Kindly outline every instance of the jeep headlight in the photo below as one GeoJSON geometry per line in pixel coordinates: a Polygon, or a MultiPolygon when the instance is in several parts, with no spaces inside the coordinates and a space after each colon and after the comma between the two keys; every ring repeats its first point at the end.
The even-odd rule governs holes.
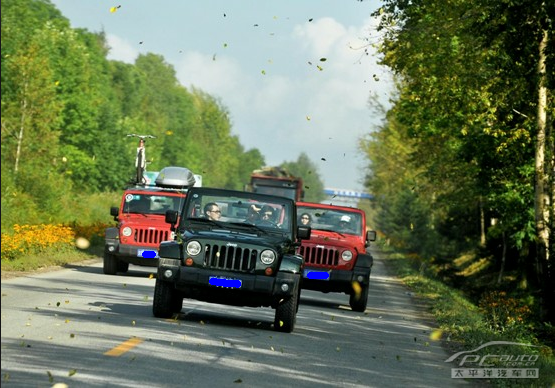
{"type": "Polygon", "coordinates": [[[128,237],[132,235],[132,228],[128,227],[124,227],[122,231],[122,235],[126,237],[128,237]]]}
{"type": "Polygon", "coordinates": [[[261,252],[260,259],[263,264],[269,265],[273,263],[275,261],[276,257],[275,253],[271,250],[265,250],[261,252]]]}
{"type": "Polygon", "coordinates": [[[341,256],[344,261],[348,261],[352,260],[353,256],[352,252],[350,250],[346,250],[344,251],[343,251],[341,256]]]}
{"type": "Polygon", "coordinates": [[[193,256],[194,256],[198,255],[201,251],[201,244],[197,241],[192,241],[187,244],[186,248],[188,255],[193,256]]]}

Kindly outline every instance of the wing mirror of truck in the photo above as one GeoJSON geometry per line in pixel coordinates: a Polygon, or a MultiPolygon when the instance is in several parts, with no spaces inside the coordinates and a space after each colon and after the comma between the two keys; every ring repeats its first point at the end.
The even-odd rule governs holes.
{"type": "Polygon", "coordinates": [[[376,241],[377,235],[376,231],[367,231],[366,234],[366,246],[370,245],[371,240],[372,241],[376,241]]]}
{"type": "Polygon", "coordinates": [[[165,217],[165,222],[171,224],[171,230],[174,231],[175,231],[175,226],[177,222],[178,218],[178,211],[174,210],[166,210],[165,217]]]}
{"type": "Polygon", "coordinates": [[[117,221],[117,218],[119,214],[119,208],[117,207],[111,207],[110,210],[110,215],[113,216],[115,221],[117,221]]]}

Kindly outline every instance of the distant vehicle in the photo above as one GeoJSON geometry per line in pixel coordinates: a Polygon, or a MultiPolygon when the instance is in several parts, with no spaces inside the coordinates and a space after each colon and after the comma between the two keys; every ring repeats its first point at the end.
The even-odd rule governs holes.
{"type": "MultiPolygon", "coordinates": [[[[103,263],[103,273],[111,275],[128,272],[129,264],[144,266],[156,267],[158,263],[158,247],[161,242],[174,239],[169,225],[165,221],[165,214],[167,210],[180,211],[189,188],[194,186],[196,182],[194,175],[189,169],[180,167],[166,167],[159,172],[154,179],[154,185],[138,184],[124,190],[119,207],[111,207],[110,213],[117,222],[117,226],[107,228],[105,232],[105,245],[103,263]]],[[[145,174],[145,179],[148,181],[154,177],[145,174]]]]}
{"type": "Polygon", "coordinates": [[[297,211],[299,215],[306,213],[310,216],[311,237],[307,240],[303,240],[299,252],[304,258],[304,264],[302,288],[324,292],[340,292],[350,295],[349,303],[353,311],[362,312],[366,310],[369,288],[370,275],[374,257],[367,251],[371,241],[376,241],[376,231],[366,231],[366,216],[363,210],[356,208],[305,202],[297,202],[297,211]]]}
{"type": "Polygon", "coordinates": [[[304,191],[302,178],[293,175],[285,169],[278,167],[264,167],[264,168],[253,171],[250,178],[250,182],[245,187],[245,191],[266,194],[283,196],[300,202],[304,197],[304,191]]]}
{"type": "Polygon", "coordinates": [[[240,306],[258,307],[265,306],[275,309],[274,330],[288,333],[294,330],[300,295],[303,258],[296,253],[302,239],[310,238],[310,228],[296,226],[296,208],[294,200],[284,197],[241,191],[193,187],[188,191],[181,216],[175,211],[166,213],[166,219],[177,236],[173,241],[163,241],[159,247],[159,262],[153,300],[153,315],[160,318],[168,318],[181,311],[184,297],[212,303],[240,306]],[[260,217],[251,217],[254,208],[259,210],[260,217]],[[212,212],[218,213],[216,219],[212,212]]]}

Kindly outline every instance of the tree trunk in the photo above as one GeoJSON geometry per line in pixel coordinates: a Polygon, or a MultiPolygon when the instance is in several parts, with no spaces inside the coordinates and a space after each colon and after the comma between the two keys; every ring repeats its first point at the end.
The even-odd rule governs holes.
{"type": "MultiPolygon", "coordinates": [[[[546,50],[548,39],[548,32],[544,29],[539,48],[538,73],[539,77],[538,100],[537,130],[535,156],[535,172],[536,176],[535,189],[535,219],[537,235],[537,244],[535,270],[540,285],[542,289],[542,306],[547,310],[547,300],[550,287],[549,259],[550,237],[549,224],[550,196],[548,192],[550,187],[549,180],[550,175],[547,167],[550,163],[546,163],[547,102],[546,71],[546,50]]],[[[544,310],[541,315],[544,317],[548,315],[548,312],[544,310]]]]}

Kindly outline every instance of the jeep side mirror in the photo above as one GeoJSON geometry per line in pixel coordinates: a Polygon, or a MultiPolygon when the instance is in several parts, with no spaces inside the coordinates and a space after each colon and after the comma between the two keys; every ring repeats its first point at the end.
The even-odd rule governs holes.
{"type": "Polygon", "coordinates": [[[113,216],[115,221],[117,221],[117,218],[119,214],[119,208],[117,207],[111,207],[110,210],[110,215],[113,216]]]}
{"type": "Polygon", "coordinates": [[[298,226],[297,229],[297,235],[298,239],[305,240],[306,240],[310,239],[311,233],[311,227],[309,226],[298,226]]]}
{"type": "Polygon", "coordinates": [[[171,230],[174,231],[175,231],[175,226],[177,222],[178,218],[178,211],[174,210],[166,210],[165,217],[165,222],[171,224],[171,230]]]}
{"type": "Polygon", "coordinates": [[[376,241],[376,237],[377,237],[376,231],[367,231],[366,234],[366,244],[367,246],[370,245],[370,241],[376,241]]]}

